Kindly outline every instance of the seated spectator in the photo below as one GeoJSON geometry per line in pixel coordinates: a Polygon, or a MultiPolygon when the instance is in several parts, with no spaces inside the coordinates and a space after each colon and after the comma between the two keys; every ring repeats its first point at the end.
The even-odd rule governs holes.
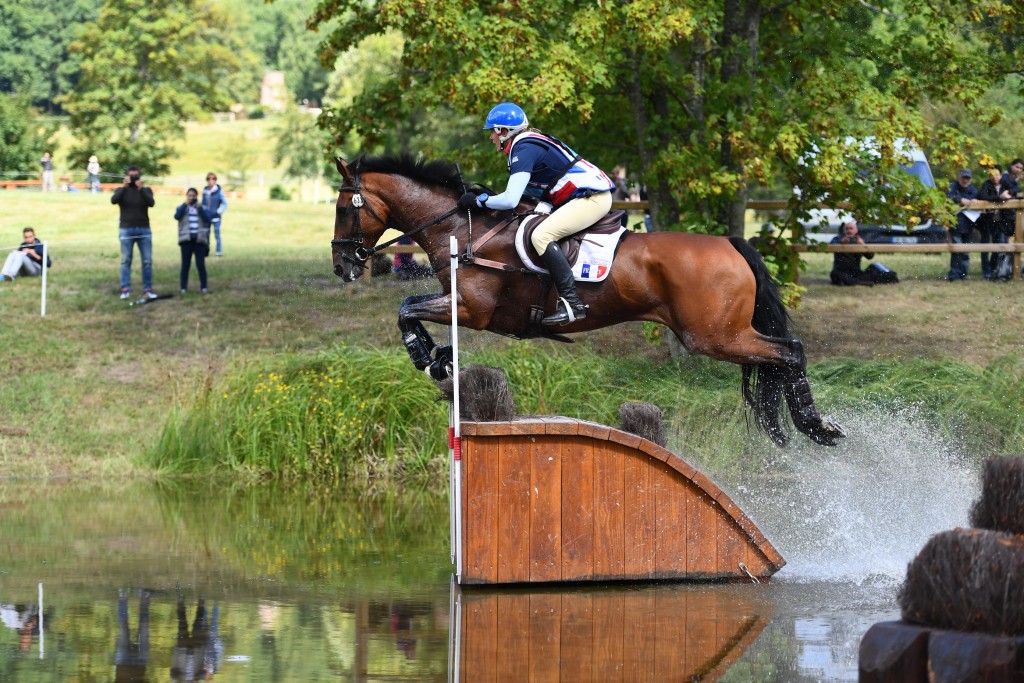
{"type": "MultiPolygon", "coordinates": [[[[841,286],[885,284],[898,282],[898,277],[895,272],[879,264],[873,264],[863,271],[860,264],[862,258],[873,259],[874,253],[835,253],[833,267],[830,276],[832,284],[841,286]]],[[[864,245],[865,243],[859,235],[856,221],[851,218],[842,223],[840,227],[840,234],[833,238],[831,243],[849,245],[855,244],[864,245]]]]}
{"type": "MultiPolygon", "coordinates": [[[[43,244],[36,238],[33,228],[27,226],[23,231],[23,241],[19,247],[8,255],[0,274],[0,281],[13,281],[18,275],[37,276],[42,274],[43,244]]],[[[52,266],[52,259],[47,257],[47,267],[52,266]]]]}

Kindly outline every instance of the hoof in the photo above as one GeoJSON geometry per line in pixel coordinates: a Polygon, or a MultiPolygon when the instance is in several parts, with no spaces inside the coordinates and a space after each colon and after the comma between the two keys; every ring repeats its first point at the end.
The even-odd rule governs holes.
{"type": "Polygon", "coordinates": [[[819,425],[809,430],[807,434],[812,440],[821,445],[830,446],[836,446],[839,439],[846,437],[846,431],[836,422],[830,418],[822,418],[819,425]]]}

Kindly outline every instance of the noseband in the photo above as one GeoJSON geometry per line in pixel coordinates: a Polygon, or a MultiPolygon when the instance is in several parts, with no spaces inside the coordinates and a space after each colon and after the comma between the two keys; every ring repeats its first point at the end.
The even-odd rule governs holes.
{"type": "Polygon", "coordinates": [[[365,208],[384,228],[393,227],[379,216],[361,194],[361,184],[358,170],[354,170],[354,182],[353,186],[343,186],[339,188],[339,193],[349,191],[353,193],[351,204],[345,211],[353,213],[353,228],[348,238],[336,239],[331,240],[332,253],[341,255],[342,259],[354,265],[365,267],[366,262],[370,260],[374,254],[396,243],[405,237],[410,237],[426,229],[442,222],[459,211],[458,205],[434,219],[415,228],[396,238],[369,248],[365,247],[360,217],[361,209],[365,208]],[[350,255],[345,251],[344,247],[351,247],[352,251],[350,255]]]}

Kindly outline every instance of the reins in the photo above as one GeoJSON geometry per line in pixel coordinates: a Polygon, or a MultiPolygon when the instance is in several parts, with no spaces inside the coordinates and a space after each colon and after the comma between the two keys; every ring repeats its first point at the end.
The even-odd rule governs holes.
{"type": "MultiPolygon", "coordinates": [[[[341,186],[338,193],[348,191],[353,193],[351,204],[346,210],[352,210],[355,236],[351,237],[331,240],[332,252],[341,251],[342,259],[355,265],[363,266],[376,254],[406,237],[411,237],[445,221],[461,209],[458,205],[431,220],[416,227],[398,237],[368,248],[365,245],[359,210],[365,207],[375,219],[383,225],[385,229],[393,226],[379,216],[361,194],[361,184],[358,169],[353,176],[354,182],[353,186],[341,186]],[[337,248],[348,245],[353,247],[351,256],[337,248]]],[[[472,219],[471,212],[467,212],[469,231],[465,252],[461,258],[461,262],[499,270],[506,272],[518,272],[532,274],[528,269],[476,257],[474,252],[494,236],[521,216],[515,213],[507,219],[500,222],[475,242],[472,238],[472,219]]],[[[449,261],[444,261],[436,267],[435,272],[440,272],[449,266],[449,261]]],[[[461,181],[461,168],[459,174],[461,181]]]]}

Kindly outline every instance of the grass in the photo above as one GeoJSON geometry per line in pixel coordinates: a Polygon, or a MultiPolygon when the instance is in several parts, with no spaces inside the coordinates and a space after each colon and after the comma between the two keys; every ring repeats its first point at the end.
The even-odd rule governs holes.
{"type": "MultiPolygon", "coordinates": [[[[137,477],[153,470],[140,456],[157,443],[172,410],[180,416],[206,392],[246,380],[254,388],[258,373],[325,369],[321,354],[341,347],[382,354],[383,374],[405,367],[396,322],[398,304],[405,296],[437,290],[437,281],[401,282],[387,278],[345,286],[331,274],[329,252],[334,207],[244,199],[233,202],[224,220],[225,258],[210,260],[210,296],[188,295],[131,309],[117,298],[119,253],[116,228],[117,211],[106,196],[6,191],[0,223],[0,247],[17,244],[22,226],[31,225],[53,246],[47,317],[39,318],[39,279],[0,284],[0,378],[0,477],[63,475],[137,477]]],[[[802,283],[808,287],[801,308],[793,312],[795,331],[806,343],[816,391],[823,401],[840,401],[853,384],[875,376],[879,392],[901,367],[912,377],[897,377],[901,391],[924,391],[941,368],[964,374],[970,387],[942,379],[950,400],[994,416],[990,429],[1011,443],[1018,403],[1010,403],[1020,372],[1006,364],[1021,351],[1019,322],[1024,308],[1021,283],[945,282],[946,258],[926,255],[880,256],[905,282],[891,287],[837,289],[826,284],[830,261],[827,255],[810,255],[802,283]]],[[[571,387],[589,354],[600,360],[620,357],[640,365],[613,365],[593,390],[597,394],[618,383],[632,384],[630,398],[663,401],[660,393],[680,383],[720,382],[724,392],[671,397],[682,409],[673,419],[698,444],[723,438],[696,408],[705,403],[738,421],[738,371],[732,366],[700,360],[699,372],[671,376],[663,370],[667,349],[646,344],[639,323],[579,336],[577,348],[545,342],[515,342],[484,333],[463,333],[464,360],[506,366],[517,379],[516,397],[522,411],[576,410],[587,419],[609,419],[611,408],[592,414],[571,387]],[[649,382],[665,374],[669,379],[658,385],[649,382]]],[[[155,283],[159,292],[177,292],[178,252],[171,215],[178,200],[159,194],[153,211],[155,283]]],[[[395,390],[372,388],[390,400],[395,390]]],[[[132,284],[140,287],[137,263],[132,284]]]]}

